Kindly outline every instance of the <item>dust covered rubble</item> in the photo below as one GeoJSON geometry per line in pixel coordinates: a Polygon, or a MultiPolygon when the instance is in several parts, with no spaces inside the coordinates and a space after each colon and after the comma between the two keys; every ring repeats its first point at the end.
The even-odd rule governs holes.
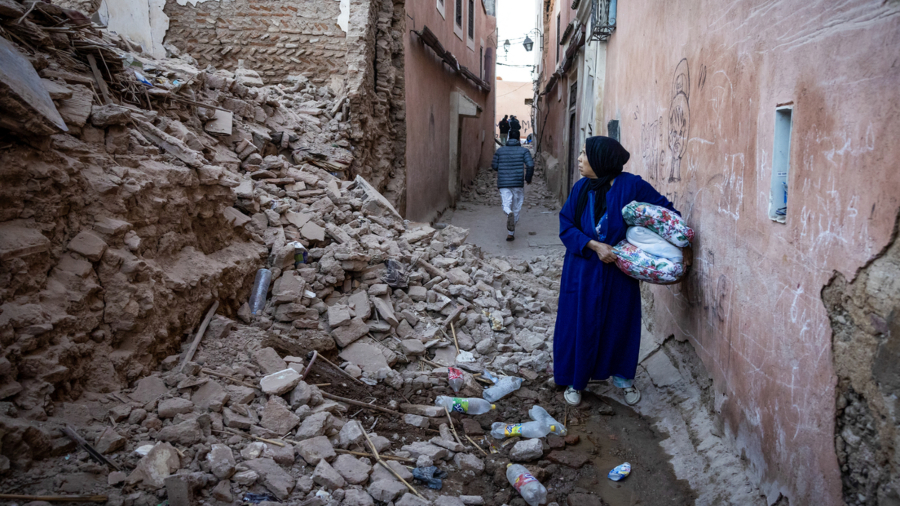
{"type": "MultiPolygon", "coordinates": [[[[48,136],[42,127],[18,131],[2,154],[3,295],[0,316],[0,485],[26,492],[107,493],[113,505],[151,505],[185,492],[205,503],[239,501],[245,492],[267,493],[280,500],[309,504],[413,504],[416,498],[379,464],[345,451],[369,452],[363,429],[378,451],[472,477],[483,468],[501,469],[498,459],[455,441],[432,399],[447,393],[446,366],[519,375],[533,382],[548,370],[561,258],[539,258],[529,262],[489,257],[468,243],[465,229],[404,222],[386,199],[361,178],[352,179],[347,96],[295,76],[282,85],[261,86],[252,70],[197,69],[188,55],[157,60],[136,52],[128,39],[98,29],[43,30],[61,11],[43,3],[16,33],[36,47],[28,60],[68,128],[48,136]],[[312,351],[331,357],[345,373],[379,394],[386,407],[408,415],[378,434],[379,414],[325,397],[328,389],[300,380],[312,351]],[[85,52],[95,50],[131,62],[154,87],[136,86],[132,69],[114,66],[102,74],[113,99],[93,93],[85,52]],[[212,300],[222,302],[193,361],[180,367],[179,340],[184,350],[212,300]],[[246,300],[256,268],[270,268],[274,277],[261,314],[252,316],[246,300]],[[123,471],[112,471],[92,461],[58,430],[68,423],[123,471]],[[65,58],[46,44],[62,44],[61,36],[70,42],[78,59],[65,58]],[[308,250],[307,262],[295,264],[295,242],[308,250]],[[458,363],[454,336],[467,359],[458,363]]],[[[462,504],[501,503],[509,499],[474,497],[456,492],[462,504]]],[[[14,0],[0,10],[0,17],[21,16],[26,11],[14,0]]],[[[468,374],[465,395],[479,396],[481,388],[468,374]]],[[[393,470],[412,483],[408,468],[391,461],[393,470]]],[[[423,495],[441,504],[440,493],[417,486],[423,495]]]]}

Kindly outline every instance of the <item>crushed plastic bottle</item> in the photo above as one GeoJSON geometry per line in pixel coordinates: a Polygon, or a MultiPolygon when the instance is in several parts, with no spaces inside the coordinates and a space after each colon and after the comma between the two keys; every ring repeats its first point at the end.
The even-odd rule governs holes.
{"type": "Polygon", "coordinates": [[[535,421],[517,424],[505,424],[502,422],[496,422],[492,424],[491,434],[494,438],[499,439],[518,436],[528,438],[541,438],[546,436],[555,428],[552,426],[548,426],[541,422],[535,421]]]}
{"type": "Polygon", "coordinates": [[[268,269],[259,269],[256,275],[249,302],[251,313],[255,315],[264,308],[269,287],[272,277],[272,272],[268,269]]]}
{"type": "Polygon", "coordinates": [[[465,413],[473,415],[478,415],[486,413],[496,408],[496,406],[482,399],[474,398],[460,398],[444,396],[437,396],[435,404],[446,408],[450,411],[455,411],[461,413],[465,413]]]}
{"type": "Polygon", "coordinates": [[[507,376],[502,378],[493,386],[488,388],[483,391],[483,398],[490,402],[494,402],[519,389],[524,380],[518,377],[511,377],[507,376]]]}
{"type": "Polygon", "coordinates": [[[529,473],[528,469],[521,465],[517,464],[508,464],[506,475],[509,482],[520,494],[529,506],[538,506],[546,501],[547,497],[547,490],[536,478],[529,473]]]}
{"type": "Polygon", "coordinates": [[[623,479],[629,475],[631,471],[631,467],[630,463],[626,462],[618,466],[617,466],[608,473],[608,478],[613,481],[619,481],[623,479]]]}
{"type": "Polygon", "coordinates": [[[298,268],[300,264],[305,264],[308,260],[308,252],[306,248],[299,242],[295,241],[288,244],[294,248],[294,269],[298,268]]]}
{"type": "Polygon", "coordinates": [[[545,409],[535,404],[529,411],[529,415],[532,420],[541,422],[549,426],[553,427],[552,433],[561,436],[567,436],[567,431],[566,427],[551,416],[545,409]]]}
{"type": "Polygon", "coordinates": [[[456,394],[458,393],[465,383],[462,371],[456,368],[450,367],[448,370],[448,381],[450,386],[456,394]]]}

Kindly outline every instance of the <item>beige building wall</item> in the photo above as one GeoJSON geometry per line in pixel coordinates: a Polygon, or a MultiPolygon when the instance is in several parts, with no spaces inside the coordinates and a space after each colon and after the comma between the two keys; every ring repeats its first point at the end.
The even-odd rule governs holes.
{"type": "Polygon", "coordinates": [[[525,100],[533,98],[533,86],[532,82],[524,82],[508,81],[497,79],[496,84],[496,115],[494,125],[494,132],[495,138],[499,138],[499,129],[498,124],[504,115],[516,115],[522,125],[521,137],[524,141],[528,134],[533,132],[531,121],[531,106],[525,104],[525,100]]]}

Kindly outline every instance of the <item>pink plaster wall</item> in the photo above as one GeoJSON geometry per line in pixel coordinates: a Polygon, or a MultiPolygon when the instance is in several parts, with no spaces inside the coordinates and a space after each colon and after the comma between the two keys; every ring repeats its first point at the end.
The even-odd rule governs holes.
{"type": "Polygon", "coordinates": [[[485,40],[485,53],[490,47],[494,56],[485,60],[488,64],[484,71],[485,81],[493,82],[496,53],[496,18],[486,14],[481,0],[475,0],[475,19],[474,50],[468,48],[465,41],[454,34],[453,25],[454,1],[464,1],[463,36],[467,36],[468,0],[444,0],[446,17],[442,17],[436,6],[436,0],[407,1],[407,25],[408,33],[403,34],[406,49],[405,57],[407,144],[407,197],[406,218],[416,221],[430,221],[439,212],[452,204],[449,192],[450,162],[450,93],[458,89],[482,108],[480,118],[462,118],[463,131],[460,178],[463,185],[473,180],[479,168],[489,166],[493,155],[494,91],[488,92],[482,91],[470,81],[451,71],[411,30],[421,30],[423,26],[428,26],[444,47],[458,59],[460,64],[479,75],[479,48],[481,40],[485,40]]]}
{"type": "Polygon", "coordinates": [[[642,176],[675,201],[697,233],[695,266],[687,282],[673,287],[653,287],[655,303],[650,319],[655,333],[690,340],[713,377],[717,408],[753,467],[771,502],[782,492],[793,504],[842,505],[840,472],[834,451],[835,379],[832,362],[831,328],[819,293],[836,270],[849,278],[888,243],[900,203],[900,62],[900,4],[895,1],[774,0],[767,2],[716,2],[709,0],[618,2],[618,26],[609,43],[604,121],[620,119],[623,145],[633,154],[626,170],[642,176]],[[771,222],[768,212],[776,105],[794,104],[787,224],[771,222]],[[679,108],[685,112],[682,122],[669,114],[679,108]]]}

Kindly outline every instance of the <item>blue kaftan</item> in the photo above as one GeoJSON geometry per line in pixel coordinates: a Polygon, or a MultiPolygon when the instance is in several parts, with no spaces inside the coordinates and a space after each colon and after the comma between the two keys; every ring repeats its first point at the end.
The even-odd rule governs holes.
{"type": "Polygon", "coordinates": [[[600,235],[595,228],[593,193],[582,216],[582,231],[574,225],[577,198],[586,179],[579,180],[574,186],[560,213],[560,237],[566,248],[566,252],[560,287],[559,305],[554,337],[554,379],[557,385],[572,386],[577,390],[583,390],[591,379],[603,380],[615,374],[627,379],[634,378],[639,354],[641,310],[639,282],[621,272],[615,263],[606,264],[600,261],[596,253],[586,247],[589,241],[596,240],[614,246],[624,239],[627,227],[620,210],[632,201],[644,202],[665,207],[676,212],[672,203],[639,176],[623,172],[615,180],[607,196],[607,208],[606,219],[600,222],[600,235]]]}

